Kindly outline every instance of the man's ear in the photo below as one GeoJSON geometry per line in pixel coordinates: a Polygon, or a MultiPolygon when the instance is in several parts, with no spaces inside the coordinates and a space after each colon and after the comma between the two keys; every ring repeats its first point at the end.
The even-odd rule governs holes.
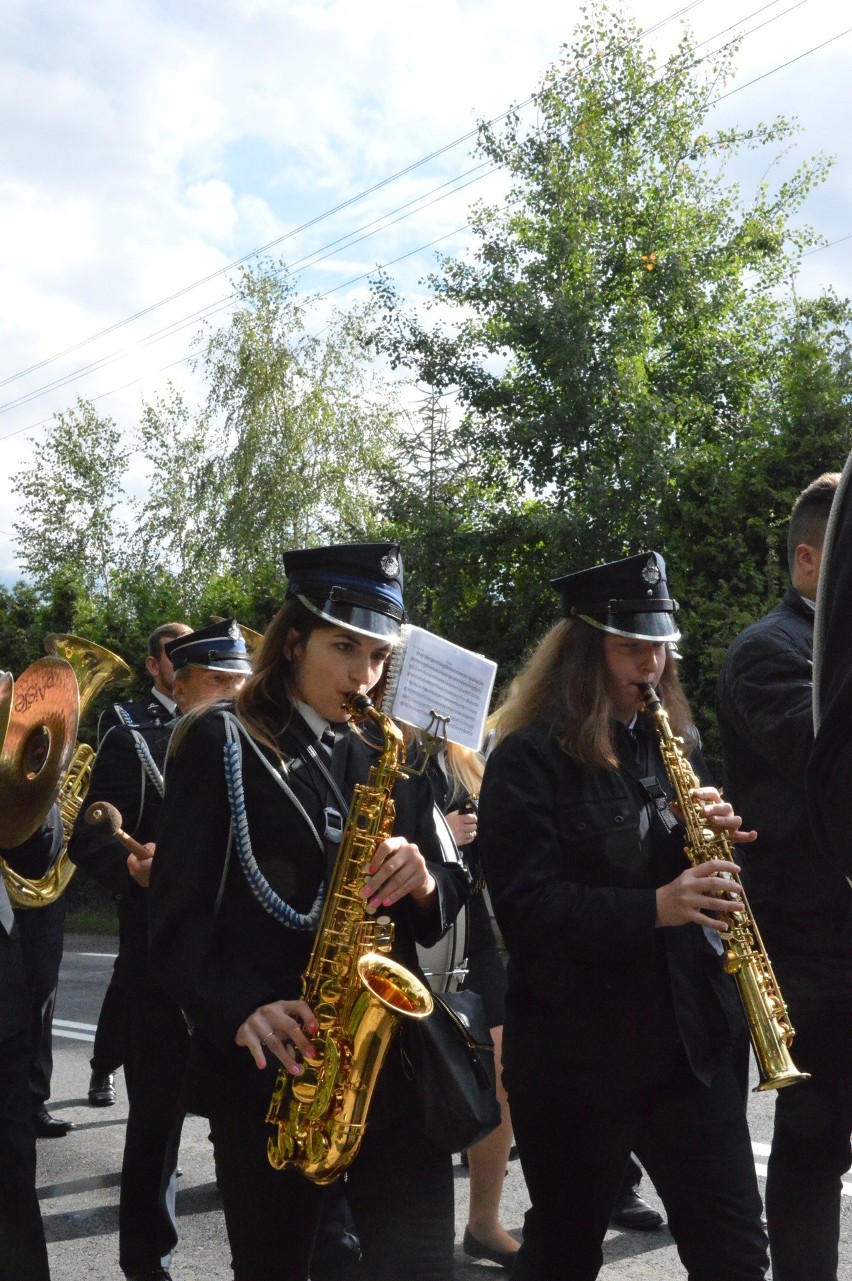
{"type": "Polygon", "coordinates": [[[159,660],[150,655],[146,658],[145,665],[146,669],[151,676],[155,679],[159,674],[159,660]]]}
{"type": "Polygon", "coordinates": [[[797,567],[806,574],[812,574],[819,563],[819,550],[808,544],[803,543],[798,545],[795,550],[795,559],[797,567]]]}

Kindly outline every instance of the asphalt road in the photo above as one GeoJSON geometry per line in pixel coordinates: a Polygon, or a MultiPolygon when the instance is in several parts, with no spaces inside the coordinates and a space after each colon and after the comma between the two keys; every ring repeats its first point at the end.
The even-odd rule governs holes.
{"type": "MultiPolygon", "coordinates": [[[[63,1139],[39,1140],[38,1184],[54,1281],[121,1281],[118,1265],[118,1190],[126,1113],[126,1096],[121,1074],[117,1077],[118,1103],[110,1109],[92,1109],[86,1095],[94,1027],[112,964],[113,939],[88,936],[67,936],[54,1029],[55,1063],[51,1112],[74,1121],[78,1127],[63,1139]]],[[[183,1175],[178,1184],[177,1206],[181,1240],[172,1270],[175,1281],[232,1281],[228,1250],[205,1121],[190,1116],[184,1127],[180,1158],[183,1175]]],[[[609,1232],[606,1243],[602,1281],[675,1281],[685,1276],[667,1228],[653,1233],[609,1232]]],[[[749,1112],[757,1171],[762,1177],[771,1136],[773,1095],[763,1094],[751,1098],[749,1112]]],[[[519,1163],[511,1162],[502,1202],[503,1223],[519,1236],[528,1202],[519,1163]]],[[[852,1172],[844,1187],[840,1277],[852,1277],[852,1172]]],[[[457,1244],[455,1281],[496,1281],[504,1273],[495,1265],[467,1260],[457,1244]]],[[[466,1221],[467,1171],[456,1164],[456,1239],[460,1244],[466,1221]]],[[[652,1188],[645,1179],[642,1192],[659,1207],[652,1188]]]]}

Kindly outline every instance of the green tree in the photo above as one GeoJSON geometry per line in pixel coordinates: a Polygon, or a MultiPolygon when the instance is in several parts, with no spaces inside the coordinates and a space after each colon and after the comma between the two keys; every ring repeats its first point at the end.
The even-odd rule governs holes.
{"type": "MultiPolygon", "coordinates": [[[[793,284],[801,252],[816,237],[795,221],[812,186],[825,178],[830,162],[820,156],[784,177],[773,163],[797,129],[786,120],[727,130],[709,125],[712,103],[733,71],[734,47],[704,60],[688,34],[662,66],[623,14],[601,7],[590,11],[535,95],[536,122],[526,128],[516,113],[498,128],[481,126],[478,151],[506,175],[507,199],[473,209],[474,246],[463,258],[443,257],[430,278],[427,312],[405,308],[389,278],[377,278],[374,295],[386,311],[381,341],[392,362],[458,402],[459,442],[470,444],[474,482],[499,505],[513,492],[515,512],[495,524],[516,536],[493,542],[495,520],[479,517],[486,554],[470,552],[485,580],[478,596],[509,617],[520,608],[534,633],[556,610],[544,587],[548,576],[655,546],[667,552],[683,610],[687,676],[704,724],[712,714],[712,688],[724,648],[737,629],[778,597],[785,579],[780,537],[794,497],[816,474],[841,462],[852,442],[848,306],[828,293],[813,301],[797,299],[793,284]],[[765,177],[746,195],[727,177],[732,160],[748,152],[763,153],[765,177]]],[[[468,602],[458,609],[492,635],[468,602]]],[[[495,637],[503,654],[517,636],[495,637]]],[[[465,579],[457,566],[449,594],[465,579]]]]}
{"type": "Polygon", "coordinates": [[[205,378],[208,397],[200,413],[192,414],[177,394],[144,409],[141,448],[152,463],[166,453],[174,465],[154,473],[142,516],[156,534],[151,555],[198,591],[218,573],[239,581],[279,568],[282,548],[333,539],[346,530],[363,528],[375,503],[375,477],[397,414],[391,393],[378,377],[368,355],[369,310],[332,314],[320,330],[308,302],[299,300],[285,271],[265,264],[242,272],[236,289],[237,305],[226,326],[200,339],[196,368],[205,378]]]}
{"type": "Polygon", "coordinates": [[[123,487],[130,453],[114,420],[99,415],[91,402],[80,399],[74,409],[56,414],[43,439],[35,445],[32,458],[12,479],[12,486],[22,502],[22,513],[14,526],[21,567],[37,590],[49,594],[60,582],[73,583],[76,593],[110,600],[116,575],[126,562],[130,534],[124,510],[127,500],[123,487]]]}
{"type": "Polygon", "coordinates": [[[809,233],[792,229],[790,219],[827,166],[820,158],[772,188],[763,181],[748,200],[725,177],[726,167],[741,150],[784,147],[795,128],[784,120],[747,129],[711,130],[706,121],[714,98],[732,69],[733,49],[705,63],[688,35],[662,67],[624,14],[603,8],[582,21],[575,39],[535,93],[536,123],[527,129],[515,113],[498,129],[481,125],[478,151],[507,175],[506,202],[473,208],[474,252],[462,258],[444,257],[429,281],[432,303],[459,319],[432,326],[404,312],[389,280],[377,281],[376,292],[389,314],[384,339],[393,359],[442,389],[455,389],[468,431],[491,460],[498,457],[539,493],[571,505],[579,531],[589,525],[599,555],[612,555],[660,537],[660,504],[676,452],[709,439],[735,445],[752,410],[755,389],[765,380],[785,302],[779,291],[809,233]]]}

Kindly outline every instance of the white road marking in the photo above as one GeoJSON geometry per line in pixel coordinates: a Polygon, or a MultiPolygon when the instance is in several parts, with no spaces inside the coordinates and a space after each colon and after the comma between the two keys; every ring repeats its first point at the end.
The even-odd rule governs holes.
{"type": "Polygon", "coordinates": [[[53,1035],[71,1039],[93,1042],[96,1029],[93,1025],[57,1019],[53,1019],[53,1035]]]}

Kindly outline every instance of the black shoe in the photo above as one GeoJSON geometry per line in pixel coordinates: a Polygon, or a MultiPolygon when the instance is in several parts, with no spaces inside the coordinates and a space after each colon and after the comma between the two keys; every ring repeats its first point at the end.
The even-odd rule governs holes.
{"type": "Polygon", "coordinates": [[[655,1210],[636,1192],[635,1188],[631,1188],[625,1193],[620,1195],[613,1208],[609,1221],[611,1226],[630,1230],[651,1231],[661,1228],[664,1224],[662,1216],[655,1210]]]}
{"type": "Polygon", "coordinates": [[[33,1121],[36,1137],[43,1138],[62,1137],[76,1127],[72,1122],[55,1118],[48,1113],[47,1108],[43,1106],[33,1114],[33,1121]]]}
{"type": "Polygon", "coordinates": [[[169,1271],[161,1267],[158,1267],[152,1270],[148,1270],[131,1274],[126,1274],[126,1281],[173,1281],[169,1271]]]}
{"type": "Polygon", "coordinates": [[[464,1234],[462,1248],[464,1253],[473,1259],[484,1259],[498,1264],[509,1272],[514,1271],[518,1251],[505,1251],[489,1247],[479,1241],[471,1234],[467,1227],[464,1234]]]}
{"type": "Polygon", "coordinates": [[[88,1097],[90,1105],[96,1107],[107,1107],[116,1103],[116,1094],[114,1082],[114,1074],[92,1071],[88,1091],[88,1097]]]}

